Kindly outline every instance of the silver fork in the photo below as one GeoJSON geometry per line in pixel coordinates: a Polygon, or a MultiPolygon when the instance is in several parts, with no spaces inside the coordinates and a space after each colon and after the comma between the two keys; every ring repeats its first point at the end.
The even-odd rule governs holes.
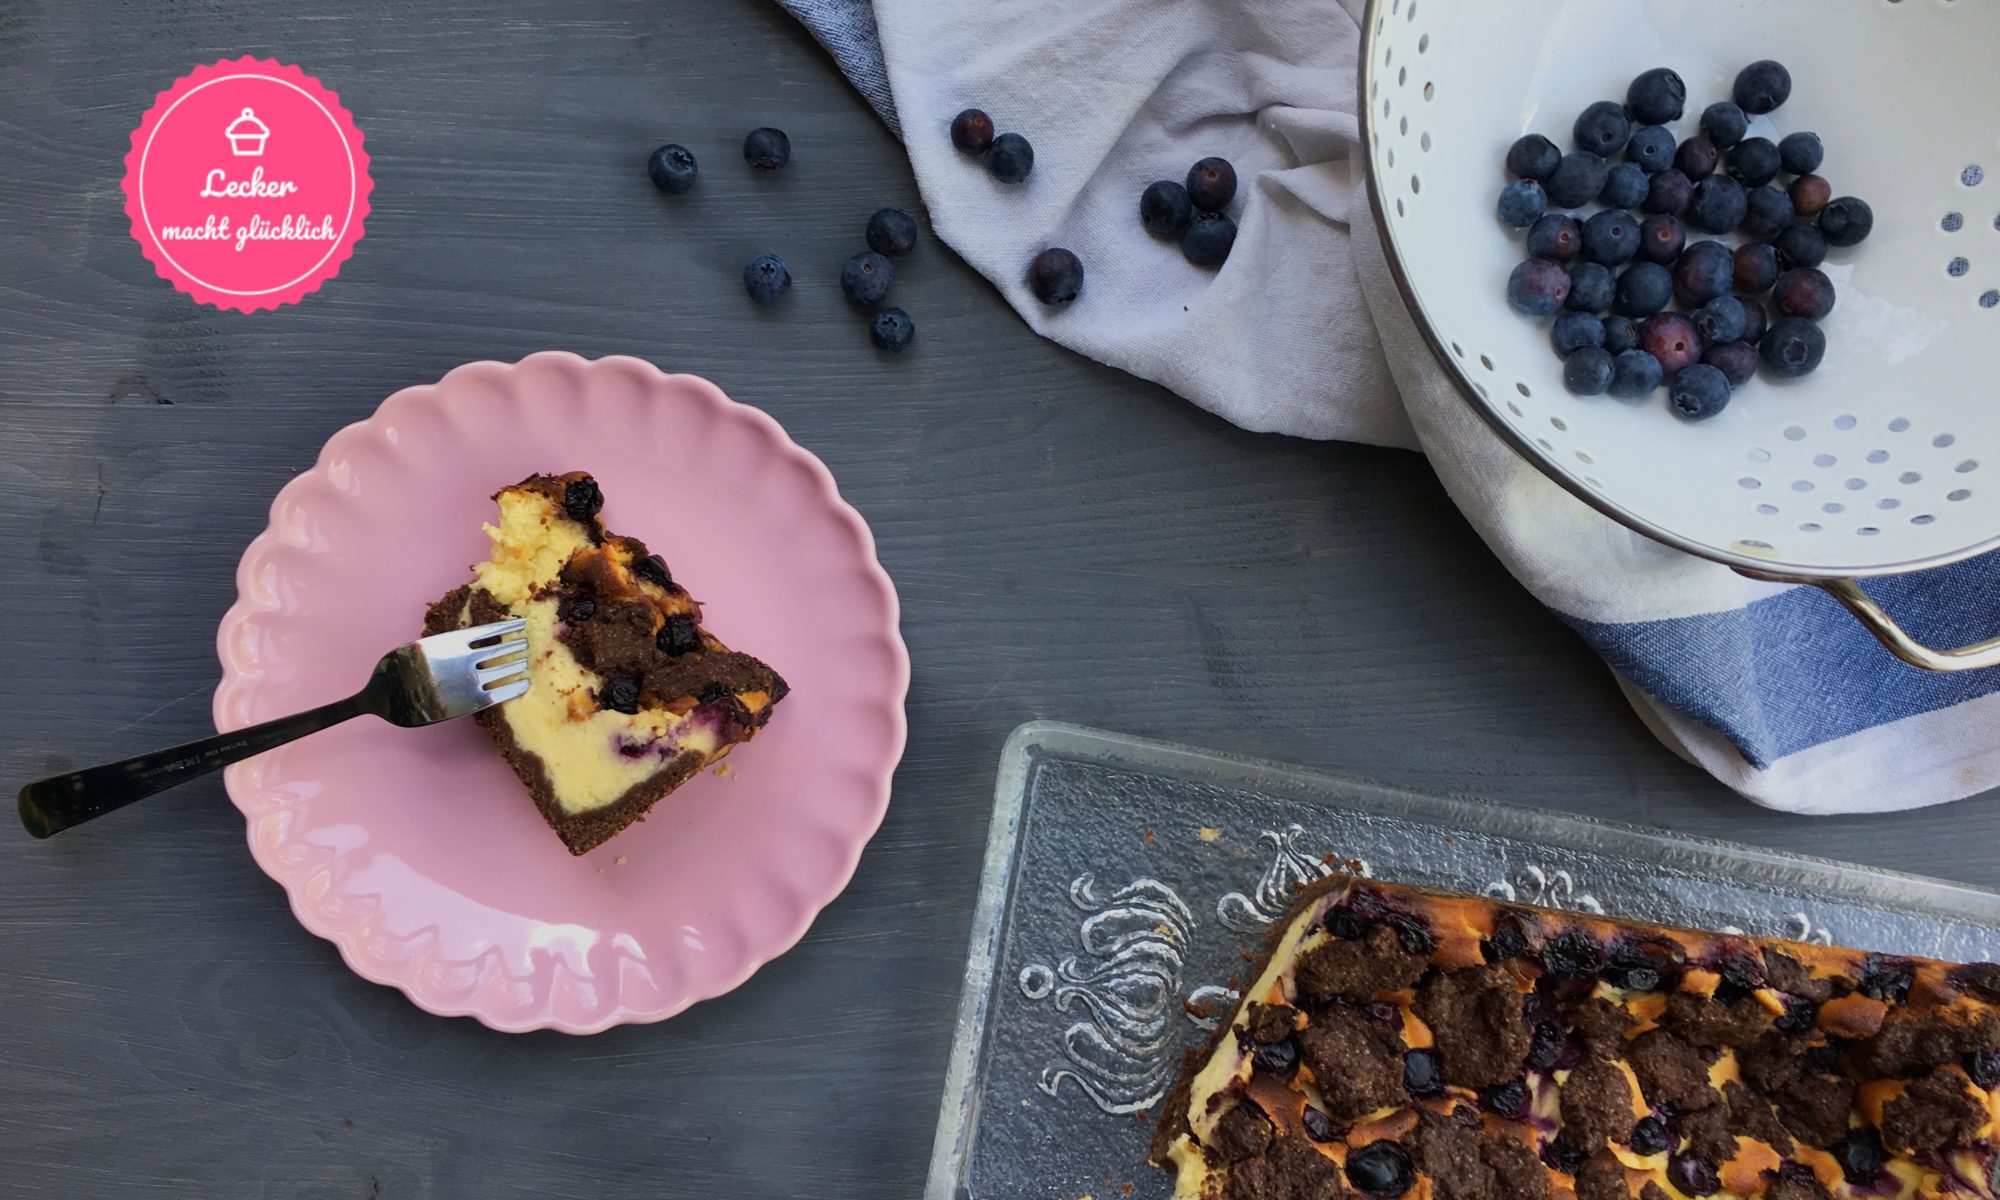
{"type": "Polygon", "coordinates": [[[168,749],[39,781],[21,789],[18,810],[24,826],[37,838],[45,838],[184,782],[358,716],[370,714],[402,727],[420,727],[474,713],[519,697],[528,690],[526,639],[501,640],[526,628],[524,620],[513,619],[430,636],[392,650],[377,663],[366,686],[353,696],[315,709],[168,749]]]}

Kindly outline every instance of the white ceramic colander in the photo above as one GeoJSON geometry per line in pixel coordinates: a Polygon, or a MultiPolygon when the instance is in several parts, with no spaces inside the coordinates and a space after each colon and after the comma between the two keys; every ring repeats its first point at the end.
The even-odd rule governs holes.
{"type": "Polygon", "coordinates": [[[2000,0],[1371,0],[1365,20],[1360,86],[1371,201],[1402,294],[1432,349],[1468,400],[1516,449],[1585,502],[1646,536],[1758,577],[1826,588],[1905,661],[1938,671],[2000,665],[2000,639],[1949,651],[1913,641],[1853,581],[1943,565],[2000,546],[2000,90],[2000,0]],[[1672,416],[1660,391],[1642,403],[1567,394],[1545,321],[1518,316],[1505,302],[1505,279],[1524,253],[1522,239],[1493,217],[1506,147],[1524,132],[1540,132],[1568,149],[1574,116],[1596,99],[1623,99],[1631,78],[1648,67],[1670,66],[1688,82],[1688,107],[1675,135],[1689,136],[1704,105],[1727,97],[1737,70],[1761,57],[1785,62],[1795,83],[1789,103],[1751,124],[1753,136],[1812,130],[1822,135],[1833,193],[1867,199],[1877,220],[1861,246],[1833,251],[1824,269],[1839,291],[1822,368],[1800,381],[1757,376],[1718,417],[1695,425],[1672,416]]]}

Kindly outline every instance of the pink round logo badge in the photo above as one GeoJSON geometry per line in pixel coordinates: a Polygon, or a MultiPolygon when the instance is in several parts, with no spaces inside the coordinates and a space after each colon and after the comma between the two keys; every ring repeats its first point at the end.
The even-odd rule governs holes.
{"type": "Polygon", "coordinates": [[[246,312],[297,302],[336,274],[362,236],[372,186],[361,132],[336,95],[295,66],[246,57],[198,68],[160,94],[132,136],[123,184],[134,237],[160,276],[199,302],[246,312]]]}

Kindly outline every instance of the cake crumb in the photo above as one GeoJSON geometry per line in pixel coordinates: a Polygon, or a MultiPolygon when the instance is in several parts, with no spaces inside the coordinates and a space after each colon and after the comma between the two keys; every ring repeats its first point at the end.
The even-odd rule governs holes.
{"type": "Polygon", "coordinates": [[[1135,1189],[1134,1184],[1128,1182],[1119,1185],[1120,1195],[1128,1197],[1132,1195],[1135,1189]]]}
{"type": "Polygon", "coordinates": [[[1197,830],[1198,837],[1205,842],[1214,842],[1222,836],[1222,829],[1215,827],[1202,827],[1197,830]]]}
{"type": "Polygon", "coordinates": [[[733,764],[726,762],[714,769],[713,774],[719,778],[729,778],[733,773],[733,764]]]}
{"type": "Polygon", "coordinates": [[[1144,833],[1144,840],[1146,844],[1150,845],[1155,843],[1156,839],[1154,830],[1148,828],[1144,833]]]}
{"type": "Polygon", "coordinates": [[[626,856],[620,855],[614,860],[616,865],[625,865],[628,860],[626,856]]]}

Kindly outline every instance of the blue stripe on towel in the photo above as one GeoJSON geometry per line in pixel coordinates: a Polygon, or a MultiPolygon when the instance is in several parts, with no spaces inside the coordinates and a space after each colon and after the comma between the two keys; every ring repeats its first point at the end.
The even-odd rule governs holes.
{"type": "MultiPolygon", "coordinates": [[[[1902,718],[1935,711],[2000,691],[2000,668],[1945,674],[1909,667],[1883,649],[1844,608],[1819,590],[1801,587],[1728,612],[1627,624],[1594,622],[1563,616],[1608,663],[1648,694],[1723,734],[1760,770],[1787,755],[1902,718]]],[[[2000,632],[2000,552],[1930,571],[1868,582],[1865,589],[1919,641],[1941,649],[1983,640],[2000,632]]]]}
{"type": "Polygon", "coordinates": [[[854,88],[872,105],[893,134],[902,137],[888,78],[871,0],[777,0],[779,4],[805,25],[828,51],[854,88]]]}

